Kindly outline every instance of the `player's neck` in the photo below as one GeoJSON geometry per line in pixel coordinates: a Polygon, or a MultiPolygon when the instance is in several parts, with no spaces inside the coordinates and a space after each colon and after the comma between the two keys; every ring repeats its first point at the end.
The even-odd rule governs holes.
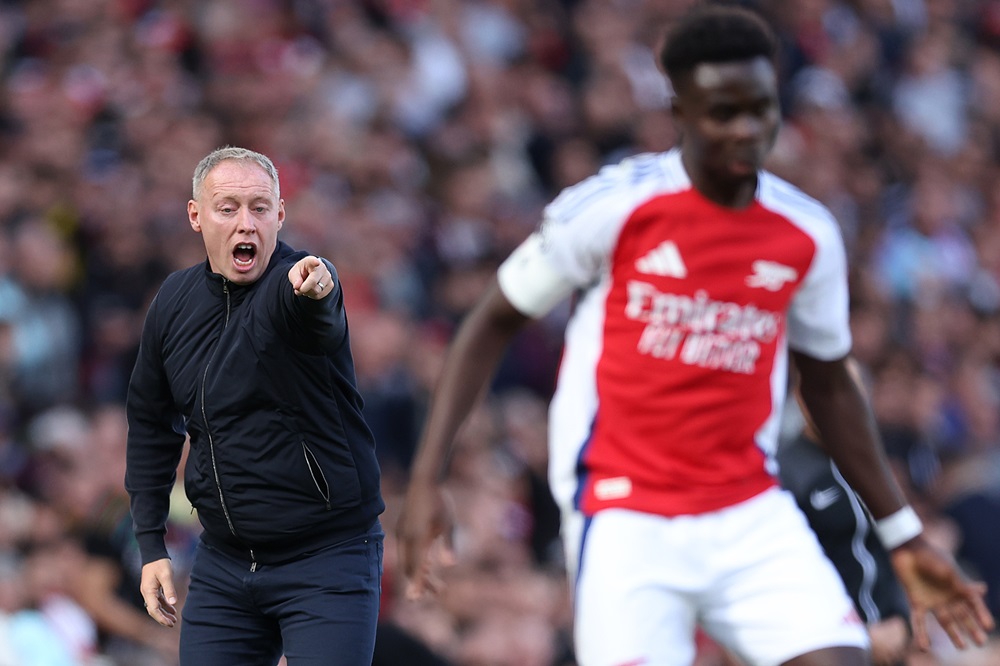
{"type": "Polygon", "coordinates": [[[724,207],[736,209],[743,209],[750,205],[755,197],[758,178],[756,174],[740,179],[721,179],[697,168],[686,156],[682,156],[685,169],[694,189],[712,202],[724,207]]]}

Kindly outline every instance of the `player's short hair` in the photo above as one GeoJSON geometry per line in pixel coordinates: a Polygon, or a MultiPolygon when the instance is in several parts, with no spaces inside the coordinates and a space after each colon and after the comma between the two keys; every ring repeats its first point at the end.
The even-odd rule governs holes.
{"type": "Polygon", "coordinates": [[[678,19],[668,32],[660,54],[660,63],[674,85],[698,65],[704,63],[720,63],[751,59],[762,56],[774,61],[777,51],[777,40],[773,31],[763,17],[751,10],[737,5],[713,2],[704,2],[696,5],[678,19]]]}
{"type": "Polygon", "coordinates": [[[275,195],[280,199],[280,190],[278,172],[272,161],[265,155],[245,148],[226,146],[212,151],[199,162],[194,171],[192,182],[192,195],[194,199],[198,198],[205,179],[208,173],[220,163],[229,160],[256,163],[269,175],[274,185],[275,195]]]}

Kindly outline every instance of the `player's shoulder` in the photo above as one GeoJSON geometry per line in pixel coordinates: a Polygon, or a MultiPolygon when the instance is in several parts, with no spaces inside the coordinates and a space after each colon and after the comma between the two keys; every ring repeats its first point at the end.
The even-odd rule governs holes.
{"type": "Polygon", "coordinates": [[[689,187],[690,183],[682,166],[680,150],[675,148],[664,152],[647,152],[630,155],[615,163],[604,166],[594,175],[583,182],[593,185],[603,183],[615,183],[620,187],[641,190],[645,188],[669,188],[689,187]]]}
{"type": "Polygon", "coordinates": [[[607,172],[608,177],[616,177],[621,180],[634,184],[641,184],[647,182],[662,185],[673,176],[683,177],[685,184],[687,180],[682,167],[679,148],[662,152],[647,152],[635,154],[626,157],[614,164],[603,167],[600,173],[607,172]]]}
{"type": "Polygon", "coordinates": [[[585,209],[592,209],[596,206],[606,206],[618,209],[625,209],[634,207],[652,196],[690,187],[690,183],[681,165],[679,149],[656,153],[641,153],[629,156],[616,163],[605,165],[598,172],[574,185],[564,188],[548,207],[549,216],[559,218],[571,217],[585,209]]]}
{"type": "Polygon", "coordinates": [[[832,236],[840,237],[840,228],[835,217],[828,207],[793,184],[771,172],[761,171],[757,197],[763,207],[784,217],[813,236],[825,239],[832,236]]]}

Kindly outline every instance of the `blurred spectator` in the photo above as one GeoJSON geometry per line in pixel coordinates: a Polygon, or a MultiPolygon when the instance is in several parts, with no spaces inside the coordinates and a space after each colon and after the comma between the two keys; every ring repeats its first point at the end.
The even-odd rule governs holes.
{"type": "MultiPolygon", "coordinates": [[[[36,569],[53,588],[71,599],[84,611],[94,633],[93,650],[120,662],[142,666],[169,666],[177,660],[177,634],[149,622],[139,590],[141,565],[128,511],[128,497],[121,482],[124,476],[125,434],[124,408],[117,404],[100,408],[93,416],[68,407],[57,407],[42,413],[31,422],[28,434],[41,462],[35,478],[38,495],[54,509],[62,527],[62,546],[58,549],[44,543],[33,555],[36,559],[49,552],[54,554],[36,569]]],[[[176,552],[181,572],[185,561],[182,551],[176,552]]]]}
{"type": "Polygon", "coordinates": [[[945,297],[968,288],[974,266],[975,254],[971,241],[962,225],[960,202],[954,183],[941,165],[925,158],[925,167],[919,170],[903,209],[898,212],[898,219],[889,219],[890,228],[884,239],[879,265],[888,287],[897,299],[908,302],[926,298],[945,297]]]}
{"type": "Polygon", "coordinates": [[[68,642],[61,637],[55,627],[35,606],[37,599],[29,581],[24,578],[26,571],[24,562],[16,560],[0,561],[0,640],[0,662],[5,666],[18,666],[25,664],[44,666],[73,666],[81,662],[76,659],[68,642]]]}
{"type": "Polygon", "coordinates": [[[10,268],[10,282],[4,299],[5,319],[10,327],[9,364],[11,368],[11,389],[15,403],[24,414],[30,414],[79,396],[80,350],[80,327],[78,317],[67,295],[71,287],[76,261],[73,250],[48,223],[39,218],[29,218],[19,222],[12,231],[9,252],[10,268]]]}

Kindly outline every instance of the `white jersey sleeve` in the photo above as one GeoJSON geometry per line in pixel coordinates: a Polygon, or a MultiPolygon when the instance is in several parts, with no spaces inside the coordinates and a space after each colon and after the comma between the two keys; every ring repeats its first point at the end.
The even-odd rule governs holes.
{"type": "Polygon", "coordinates": [[[575,290],[588,287],[596,282],[607,267],[608,259],[623,225],[638,204],[664,185],[665,169],[662,156],[650,154],[627,159],[618,164],[604,167],[595,175],[567,188],[546,207],[540,228],[515,250],[499,269],[498,278],[501,290],[515,308],[527,316],[540,317],[575,290]]]}
{"type": "MultiPolygon", "coordinates": [[[[848,355],[852,343],[849,322],[849,297],[846,254],[839,227],[833,215],[819,203],[809,199],[796,213],[788,215],[812,237],[816,245],[816,252],[810,267],[791,304],[788,313],[788,344],[791,349],[821,360],[835,360],[848,355]]],[[[805,201],[805,195],[795,192],[805,201]]]]}

